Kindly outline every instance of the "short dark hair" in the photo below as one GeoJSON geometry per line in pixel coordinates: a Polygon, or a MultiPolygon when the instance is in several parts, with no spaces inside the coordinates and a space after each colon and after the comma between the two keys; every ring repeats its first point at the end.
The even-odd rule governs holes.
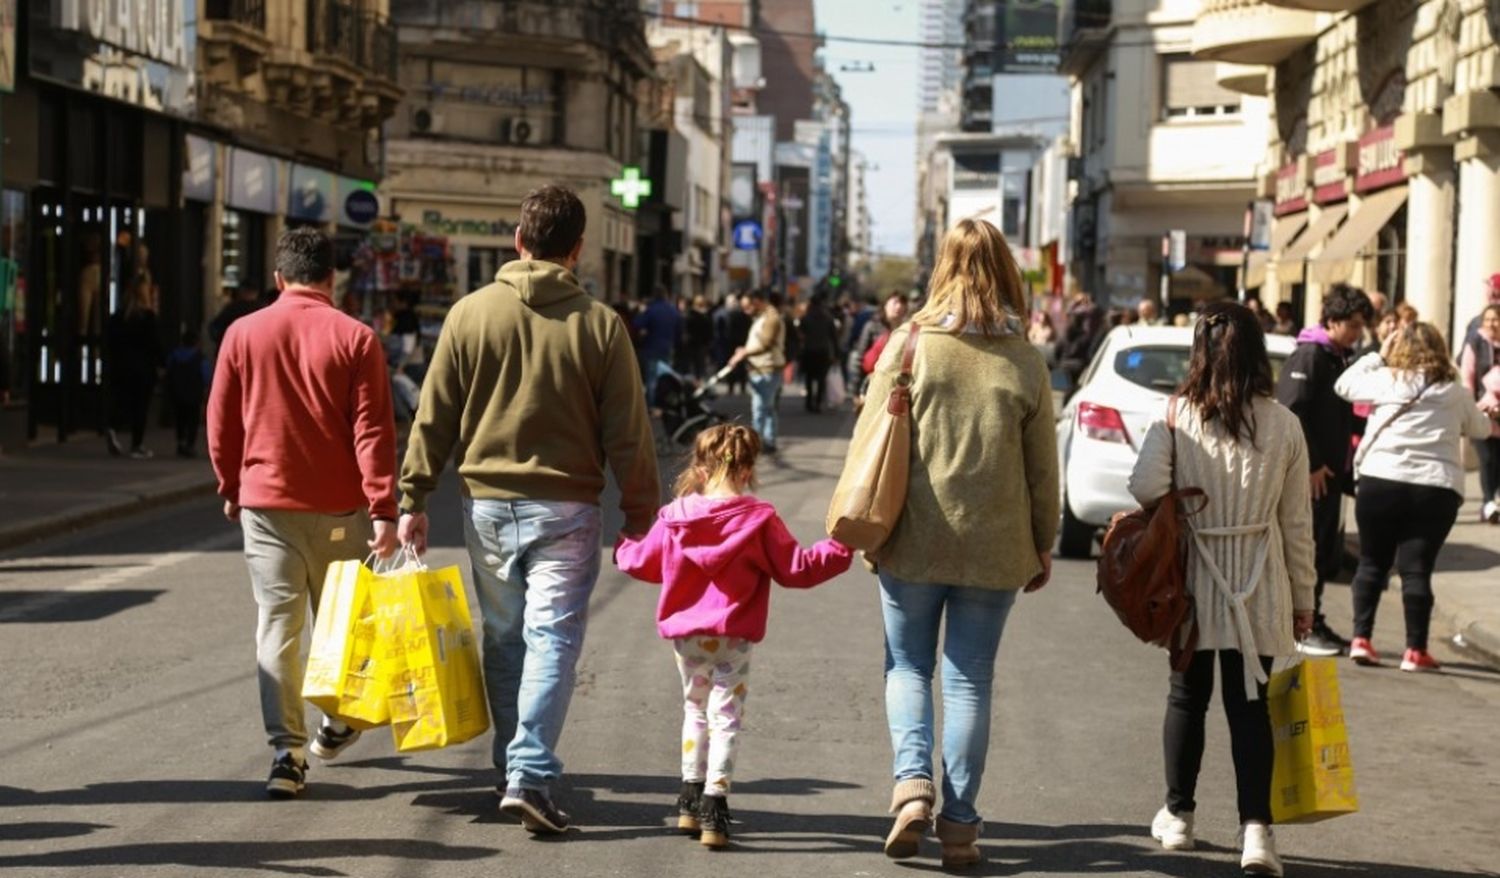
{"type": "Polygon", "coordinates": [[[586,227],[586,213],[582,202],[572,190],[556,184],[548,184],[534,190],[527,195],[521,205],[519,232],[521,246],[535,259],[555,259],[569,256],[582,238],[586,227]]]}
{"type": "Polygon", "coordinates": [[[748,291],[747,295],[751,300],[764,302],[769,301],[769,292],[764,288],[757,287],[748,291]]]}
{"type": "Polygon", "coordinates": [[[278,239],[276,257],[276,270],[285,282],[295,284],[314,284],[329,281],[334,273],[334,247],[331,239],[318,229],[309,226],[285,230],[278,239]]]}
{"type": "Polygon", "coordinates": [[[1367,322],[1373,319],[1373,307],[1367,295],[1361,289],[1342,283],[1333,285],[1324,296],[1322,304],[1321,322],[1325,327],[1328,323],[1347,321],[1357,315],[1363,316],[1367,322]]]}

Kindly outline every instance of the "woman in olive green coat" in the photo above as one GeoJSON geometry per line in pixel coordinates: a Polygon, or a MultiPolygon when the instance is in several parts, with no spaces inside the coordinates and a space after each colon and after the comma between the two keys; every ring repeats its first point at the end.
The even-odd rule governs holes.
{"type": "MultiPolygon", "coordinates": [[[[1047,364],[1025,337],[1026,303],[1017,267],[1002,233],[987,221],[963,220],[946,237],[929,288],[929,304],[912,319],[920,327],[913,371],[910,482],[902,517],[878,559],[885,628],[887,716],[895,759],[892,811],[898,815],[884,848],[891,858],[914,857],[935,815],[933,674],[937,664],[940,628],[946,618],[946,636],[942,645],[942,806],[935,821],[945,867],[977,863],[980,816],[975,805],[988,750],[994,665],[1002,630],[1018,590],[1035,591],[1047,583],[1059,514],[1059,488],[1051,385],[1047,364]]],[[[908,329],[894,333],[871,379],[870,400],[886,400],[899,373],[908,329]]],[[[855,436],[875,429],[883,404],[867,405],[855,436]]]]}

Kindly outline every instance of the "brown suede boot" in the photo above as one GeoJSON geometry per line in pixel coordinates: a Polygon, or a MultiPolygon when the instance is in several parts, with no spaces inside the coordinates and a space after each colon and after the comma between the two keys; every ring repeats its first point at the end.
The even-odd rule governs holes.
{"type": "Polygon", "coordinates": [[[936,797],[936,791],[931,779],[913,778],[898,782],[894,789],[890,811],[897,815],[893,826],[886,840],[884,849],[887,856],[894,859],[904,859],[918,855],[920,842],[932,825],[932,807],[936,797]]]}
{"type": "Polygon", "coordinates": [[[970,867],[980,862],[981,854],[977,843],[981,824],[961,824],[939,817],[936,826],[936,833],[942,845],[942,865],[944,869],[955,870],[970,867]]]}

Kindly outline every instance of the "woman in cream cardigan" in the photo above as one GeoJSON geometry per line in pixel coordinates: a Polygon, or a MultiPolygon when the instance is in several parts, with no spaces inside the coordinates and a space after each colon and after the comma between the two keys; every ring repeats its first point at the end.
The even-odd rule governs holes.
{"type": "Polygon", "coordinates": [[[1196,651],[1186,672],[1173,672],[1164,730],[1167,801],[1152,823],[1152,834],[1169,850],[1192,849],[1196,786],[1204,747],[1206,711],[1213,692],[1215,662],[1222,669],[1222,700],[1229,721],[1238,791],[1242,868],[1252,874],[1282,875],[1270,828],[1273,739],[1264,697],[1272,658],[1294,655],[1297,641],[1312,624],[1314,573],[1308,452],[1296,416],[1275,401],[1263,328],[1249,308],[1229,302],[1210,305],[1196,325],[1188,376],[1171,404],[1176,406],[1175,467],[1173,434],[1163,422],[1151,426],[1128,485],[1135,499],[1148,506],[1175,488],[1201,487],[1208,503],[1190,518],[1188,577],[1198,628],[1196,651]]]}
{"type": "Polygon", "coordinates": [[[907,326],[894,331],[871,377],[868,400],[855,435],[856,448],[874,429],[898,376],[911,324],[919,325],[912,380],[910,480],[901,518],[878,556],[886,651],[886,712],[895,759],[892,811],[897,815],[884,849],[892,859],[915,856],[926,830],[935,823],[945,868],[967,866],[979,861],[977,800],[989,743],[994,665],[1002,631],[1019,589],[1034,591],[1047,583],[1059,517],[1058,469],[1049,368],[1024,333],[1026,303],[1017,267],[1001,231],[985,221],[963,220],[946,235],[929,287],[929,302],[907,326]],[[935,714],[932,679],[940,658],[942,663],[942,807],[937,810],[934,777],[935,714]]]}

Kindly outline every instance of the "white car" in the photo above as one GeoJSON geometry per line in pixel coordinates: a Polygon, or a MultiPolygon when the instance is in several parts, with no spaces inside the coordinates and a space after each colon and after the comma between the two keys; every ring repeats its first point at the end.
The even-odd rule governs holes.
{"type": "MultiPolygon", "coordinates": [[[[1149,425],[1165,417],[1166,402],[1186,376],[1194,331],[1188,328],[1126,326],[1112,329],[1080,381],[1080,387],[1059,414],[1057,437],[1063,495],[1059,553],[1064,558],[1088,558],[1097,535],[1116,513],[1139,507],[1126,486],[1149,425]]],[[[1274,376],[1279,376],[1281,366],[1296,344],[1291,337],[1267,335],[1267,345],[1274,376]]]]}

